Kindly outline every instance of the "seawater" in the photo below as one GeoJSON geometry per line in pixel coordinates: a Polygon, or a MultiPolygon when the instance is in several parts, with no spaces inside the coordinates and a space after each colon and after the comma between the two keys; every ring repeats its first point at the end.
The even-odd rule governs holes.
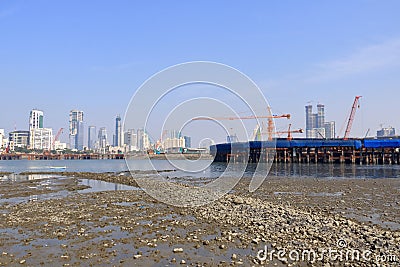
{"type": "MultiPolygon", "coordinates": [[[[400,178],[400,165],[376,165],[332,164],[282,164],[273,164],[268,175],[286,177],[340,178],[400,178]]],[[[12,160],[10,161],[0,161],[0,172],[11,172],[15,173],[28,172],[47,172],[51,171],[86,172],[123,172],[128,171],[126,160],[39,160],[35,161],[25,160],[12,160]],[[65,167],[65,169],[57,169],[57,167],[65,167]]],[[[170,173],[164,173],[164,175],[180,177],[196,177],[215,178],[220,176],[226,169],[227,163],[213,163],[208,167],[197,172],[188,172],[179,170],[167,160],[152,160],[150,165],[147,160],[133,159],[128,161],[130,169],[143,171],[152,170],[177,170],[170,173]]],[[[257,164],[248,164],[243,174],[245,177],[254,174],[257,164]]],[[[233,176],[242,174],[240,165],[236,166],[228,174],[233,176]]],[[[203,166],[205,162],[189,162],[182,161],[180,166],[186,166],[194,165],[203,166]]]]}

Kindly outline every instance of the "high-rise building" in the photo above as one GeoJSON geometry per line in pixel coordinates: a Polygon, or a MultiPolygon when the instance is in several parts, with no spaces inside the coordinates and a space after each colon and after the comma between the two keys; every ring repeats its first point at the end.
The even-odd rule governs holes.
{"type": "Polygon", "coordinates": [[[149,136],[144,130],[145,129],[141,128],[137,130],[137,142],[138,150],[141,151],[145,151],[151,147],[151,144],[149,136]]]}
{"type": "Polygon", "coordinates": [[[138,147],[137,138],[137,134],[135,130],[133,129],[129,129],[125,132],[124,137],[124,145],[126,145],[127,149],[127,151],[135,151],[139,150],[138,147]]]}
{"type": "Polygon", "coordinates": [[[151,143],[149,135],[148,136],[147,132],[144,132],[143,135],[143,151],[145,151],[151,148],[151,143]]]}
{"type": "Polygon", "coordinates": [[[312,111],[313,109],[312,105],[308,105],[305,107],[306,115],[306,135],[308,139],[309,137],[309,132],[307,132],[313,128],[314,128],[313,117],[312,111]]]}
{"type": "Polygon", "coordinates": [[[49,150],[54,149],[50,146],[52,145],[53,135],[51,128],[44,128],[44,115],[43,111],[37,109],[33,109],[30,113],[29,120],[29,132],[28,145],[30,149],[49,150]]]}
{"type": "Polygon", "coordinates": [[[185,141],[184,137],[179,137],[181,138],[167,138],[167,139],[163,141],[163,146],[165,150],[172,148],[182,148],[186,147],[185,145],[185,141]]]}
{"type": "Polygon", "coordinates": [[[176,138],[178,139],[181,138],[181,132],[177,130],[171,130],[170,133],[170,137],[171,139],[176,138]]]}
{"type": "Polygon", "coordinates": [[[107,134],[106,127],[102,127],[99,129],[98,136],[99,147],[100,149],[104,149],[106,148],[108,144],[107,139],[107,134]]]}
{"type": "Polygon", "coordinates": [[[54,149],[50,146],[52,146],[53,138],[52,129],[50,128],[34,128],[30,130],[29,135],[29,148],[32,149],[45,150],[49,150],[54,149]]]}
{"type": "Polygon", "coordinates": [[[323,104],[319,104],[318,103],[317,108],[316,124],[315,128],[323,128],[325,123],[325,108],[323,104]]]}
{"type": "Polygon", "coordinates": [[[32,111],[31,109],[29,120],[29,130],[34,129],[44,128],[43,127],[43,111],[35,109],[33,109],[32,111]]]}
{"type": "Polygon", "coordinates": [[[336,137],[335,126],[335,122],[333,121],[329,122],[325,122],[324,126],[325,130],[325,138],[330,139],[334,139],[336,137]]]}
{"type": "Polygon", "coordinates": [[[144,143],[143,139],[144,135],[144,131],[143,128],[137,130],[137,143],[138,149],[139,151],[143,151],[144,149],[144,143]]]}
{"type": "Polygon", "coordinates": [[[94,150],[95,148],[97,139],[96,134],[96,127],[94,126],[88,126],[88,149],[90,150],[94,150]]]}
{"type": "Polygon", "coordinates": [[[5,132],[4,129],[0,129],[0,149],[2,149],[6,148],[7,144],[7,140],[5,136],[5,132]]]}
{"type": "Polygon", "coordinates": [[[76,142],[75,140],[76,148],[76,149],[80,151],[83,150],[84,146],[84,123],[83,121],[79,121],[77,125],[78,125],[77,129],[76,142]]]}
{"type": "Polygon", "coordinates": [[[185,146],[187,148],[191,148],[191,137],[189,136],[184,136],[185,146]]]}
{"type": "Polygon", "coordinates": [[[69,130],[70,148],[73,149],[82,150],[83,148],[84,130],[83,120],[84,121],[83,115],[84,117],[83,111],[75,110],[71,110],[69,116],[69,130]]]}
{"type": "Polygon", "coordinates": [[[121,121],[121,117],[118,115],[116,118],[115,131],[114,146],[120,147],[124,144],[123,139],[123,134],[121,121]]]}
{"type": "Polygon", "coordinates": [[[28,144],[29,136],[29,131],[25,131],[18,130],[11,132],[9,134],[9,139],[10,149],[14,151],[15,147],[23,148],[27,148],[28,144]]]}
{"type": "Polygon", "coordinates": [[[325,122],[325,106],[322,104],[317,104],[317,113],[313,113],[313,106],[309,105],[305,106],[306,120],[306,138],[316,138],[318,139],[323,138],[335,138],[335,121],[329,122],[325,122]]]}

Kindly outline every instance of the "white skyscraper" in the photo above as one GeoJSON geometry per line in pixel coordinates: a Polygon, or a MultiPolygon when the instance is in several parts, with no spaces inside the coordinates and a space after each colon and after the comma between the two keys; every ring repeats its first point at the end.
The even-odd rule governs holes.
{"type": "Polygon", "coordinates": [[[44,128],[44,115],[43,111],[37,109],[33,109],[30,113],[29,122],[29,148],[32,149],[45,150],[49,150],[54,149],[50,146],[52,146],[53,136],[51,128],[44,128]]]}
{"type": "Polygon", "coordinates": [[[30,111],[29,126],[29,130],[34,129],[44,128],[43,127],[43,118],[44,114],[43,111],[35,109],[34,109],[30,111]]]}

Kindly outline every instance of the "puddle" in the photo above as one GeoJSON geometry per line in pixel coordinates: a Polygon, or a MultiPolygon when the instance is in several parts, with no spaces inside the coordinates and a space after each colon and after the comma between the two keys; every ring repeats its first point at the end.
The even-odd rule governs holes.
{"type": "Polygon", "coordinates": [[[120,202],[116,203],[112,203],[115,205],[121,206],[128,207],[134,206],[139,204],[139,202],[120,202]]]}
{"type": "Polygon", "coordinates": [[[13,205],[22,203],[27,202],[33,202],[41,200],[46,200],[50,199],[63,198],[69,195],[71,193],[68,191],[65,190],[61,191],[51,193],[34,195],[33,195],[21,197],[15,197],[0,199],[0,204],[11,204],[13,205]]]}
{"type": "Polygon", "coordinates": [[[7,174],[9,175],[2,176],[0,179],[0,181],[9,181],[13,182],[24,181],[28,181],[44,179],[54,179],[52,178],[58,179],[63,177],[63,176],[51,174],[31,174],[27,175],[15,174],[7,174]]]}
{"type": "Polygon", "coordinates": [[[326,192],[312,192],[308,194],[308,196],[315,197],[338,197],[343,196],[343,192],[336,192],[332,193],[326,192]]]}
{"type": "Polygon", "coordinates": [[[17,184],[14,186],[18,187],[18,182],[35,181],[30,185],[27,186],[27,191],[16,192],[16,194],[24,194],[21,196],[17,196],[5,198],[0,193],[0,204],[14,205],[26,202],[32,202],[44,200],[62,198],[78,193],[89,193],[106,191],[125,190],[141,190],[140,188],[114,183],[90,179],[79,179],[79,184],[91,187],[75,191],[71,191],[65,190],[65,186],[70,182],[68,177],[49,175],[10,175],[0,181],[10,181],[17,184]],[[39,191],[44,189],[47,190],[51,190],[54,192],[45,192],[41,195],[39,191]]]}
{"type": "Polygon", "coordinates": [[[107,191],[131,190],[141,190],[141,189],[137,187],[120,184],[90,179],[79,179],[80,182],[79,185],[84,185],[89,186],[91,187],[86,189],[80,190],[77,191],[80,193],[89,193],[107,191]]]}
{"type": "Polygon", "coordinates": [[[374,213],[368,216],[358,215],[359,214],[349,213],[351,214],[346,214],[346,217],[354,219],[361,222],[369,222],[376,225],[380,225],[382,227],[387,228],[393,230],[400,230],[400,223],[388,221],[385,221],[381,220],[381,215],[376,213],[374,213]]]}
{"type": "Polygon", "coordinates": [[[303,195],[303,193],[301,192],[275,192],[272,194],[277,195],[303,195]]]}
{"type": "Polygon", "coordinates": [[[382,215],[378,209],[372,208],[370,212],[367,214],[360,214],[356,213],[355,209],[351,208],[350,207],[344,215],[347,219],[348,218],[354,219],[360,222],[364,222],[371,223],[375,225],[378,225],[384,228],[387,228],[391,230],[400,230],[400,223],[398,222],[382,220],[382,215]]]}

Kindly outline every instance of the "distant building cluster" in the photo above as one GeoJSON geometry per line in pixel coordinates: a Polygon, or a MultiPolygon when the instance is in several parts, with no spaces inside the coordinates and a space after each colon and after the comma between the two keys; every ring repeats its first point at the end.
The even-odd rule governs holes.
{"type": "Polygon", "coordinates": [[[317,113],[313,113],[313,106],[309,105],[305,106],[306,118],[306,138],[317,139],[331,139],[335,138],[336,133],[335,126],[335,121],[325,122],[325,106],[322,104],[317,104],[317,113]]]}
{"type": "Polygon", "coordinates": [[[44,128],[44,113],[42,110],[32,109],[29,115],[29,130],[15,130],[9,133],[7,138],[4,129],[0,129],[0,151],[30,150],[35,151],[69,150],[77,152],[82,151],[107,154],[108,153],[150,152],[157,153],[183,151],[183,149],[191,147],[191,138],[188,136],[182,136],[180,132],[176,130],[165,131],[162,137],[157,140],[153,140],[147,132],[143,128],[137,129],[129,129],[124,131],[121,118],[118,114],[115,120],[115,129],[111,145],[108,140],[108,135],[106,127],[100,127],[97,132],[96,126],[89,125],[85,131],[85,127],[84,112],[80,110],[71,110],[69,114],[68,131],[68,143],[63,143],[58,140],[63,129],[60,129],[54,137],[53,128],[44,128]]]}

